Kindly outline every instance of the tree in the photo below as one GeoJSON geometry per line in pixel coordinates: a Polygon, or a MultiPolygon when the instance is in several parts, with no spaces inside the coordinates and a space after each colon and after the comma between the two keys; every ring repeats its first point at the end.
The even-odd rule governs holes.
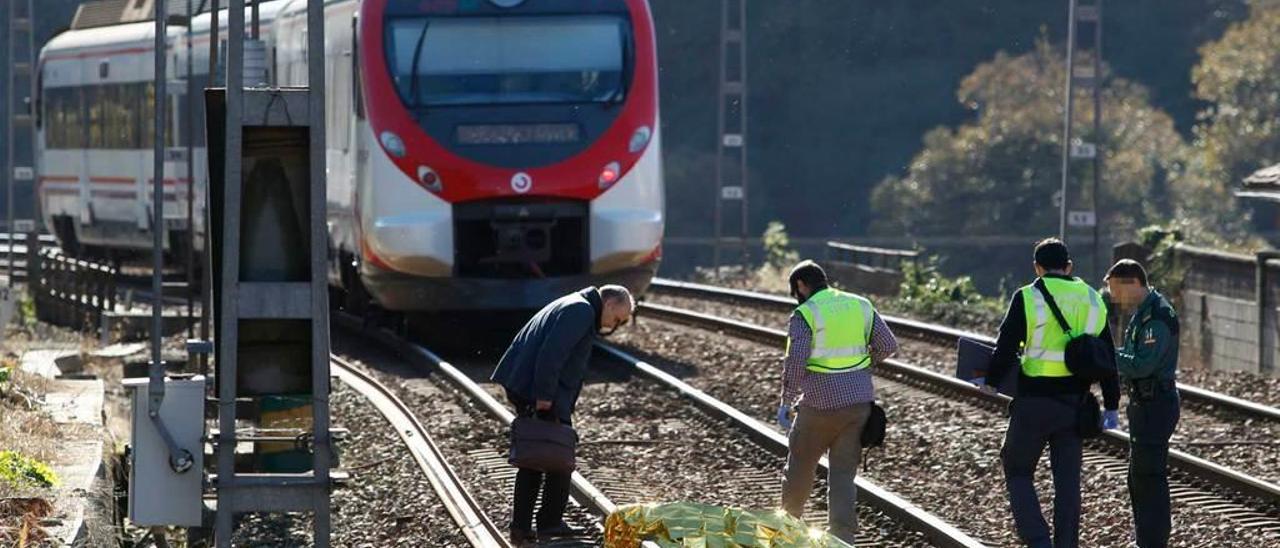
{"type": "Polygon", "coordinates": [[[1201,61],[1193,68],[1192,77],[1197,98],[1212,104],[1201,113],[1194,134],[1194,144],[1201,162],[1195,166],[1200,175],[1230,187],[1255,170],[1280,161],[1280,1],[1254,1],[1249,19],[1231,26],[1221,39],[1201,47],[1201,61]]]}
{"type": "MultiPolygon", "coordinates": [[[[929,132],[905,174],[886,178],[873,193],[877,221],[874,226],[885,234],[934,235],[1024,235],[1057,233],[1059,218],[1050,200],[1061,184],[1061,143],[1065,69],[1064,54],[1042,34],[1032,51],[1015,57],[1003,52],[979,66],[962,81],[957,92],[958,101],[975,114],[972,120],[955,128],[941,127],[929,132]]],[[[1104,65],[1103,136],[1092,135],[1092,101],[1077,101],[1075,135],[1088,142],[1099,142],[1104,158],[1100,225],[1112,233],[1126,233],[1155,219],[1190,211],[1189,205],[1204,199],[1205,185],[1183,176],[1187,150],[1169,115],[1151,105],[1149,93],[1142,85],[1111,75],[1104,65]]],[[[1073,203],[1091,204],[1091,164],[1082,161],[1073,167],[1070,198],[1073,203]]]]}

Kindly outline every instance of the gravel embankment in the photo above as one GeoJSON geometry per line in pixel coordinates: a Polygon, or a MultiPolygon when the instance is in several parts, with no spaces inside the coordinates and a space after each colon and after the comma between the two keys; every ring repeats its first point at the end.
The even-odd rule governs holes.
{"type": "MultiPolygon", "coordinates": [[[[877,380],[878,394],[890,415],[891,429],[885,449],[871,452],[868,477],[988,543],[1010,546],[1018,544],[1013,532],[998,457],[1006,419],[973,405],[945,399],[889,381],[877,380]]],[[[771,424],[778,400],[781,350],[715,333],[641,318],[637,325],[619,336],[617,341],[655,365],[771,424]]],[[[1085,502],[1081,546],[1114,546],[1130,544],[1131,519],[1124,476],[1093,465],[1085,465],[1083,495],[1085,502]]],[[[1262,536],[1203,510],[1175,503],[1175,546],[1267,545],[1262,536]]],[[[1051,493],[1046,454],[1037,482],[1042,494],[1051,493]]]]}
{"type": "MultiPolygon", "coordinates": [[[[351,473],[351,479],[346,486],[335,491],[332,498],[333,524],[331,542],[333,546],[421,546],[460,547],[469,545],[398,436],[383,417],[359,393],[336,381],[330,405],[334,425],[350,429],[350,435],[340,445],[341,467],[351,473]]],[[[242,519],[237,535],[236,546],[307,546],[311,544],[311,520],[304,516],[248,516],[242,519]]]]}
{"type": "MultiPolygon", "coordinates": [[[[488,517],[504,532],[510,521],[511,497],[514,474],[506,462],[508,429],[469,401],[465,395],[455,391],[444,380],[425,372],[413,370],[403,362],[366,346],[347,348],[343,346],[344,356],[374,373],[380,381],[392,387],[403,401],[413,409],[470,493],[486,510],[488,517]]],[[[563,541],[555,546],[596,546],[600,541],[594,527],[599,522],[583,509],[572,506],[565,518],[571,525],[588,530],[590,534],[579,542],[563,541]]],[[[335,352],[340,345],[335,338],[335,352]]]]}
{"type": "MultiPolygon", "coordinates": [[[[579,471],[617,504],[665,501],[690,501],[755,508],[776,508],[784,460],[751,443],[739,430],[714,421],[660,386],[645,380],[632,377],[617,364],[597,362],[584,388],[575,415],[575,426],[582,439],[578,457],[579,471]]],[[[415,408],[432,410],[421,417],[444,452],[461,455],[449,460],[499,525],[509,521],[510,481],[494,481],[495,475],[511,474],[505,463],[507,429],[477,412],[463,395],[430,379],[412,378],[396,380],[389,374],[383,381],[400,387],[404,400],[415,408]]],[[[886,546],[920,546],[923,540],[914,533],[903,531],[881,514],[865,507],[860,513],[861,531],[867,540],[886,546]]],[[[810,517],[817,524],[825,522],[825,491],[819,488],[810,503],[810,517]]],[[[491,366],[481,359],[453,361],[475,378],[484,378],[491,366]]],[[[590,526],[592,521],[583,514],[575,525],[590,526]]],[[[500,388],[486,384],[486,388],[501,399],[500,388]]]]}
{"type": "MultiPolygon", "coordinates": [[[[1184,401],[1177,430],[1171,441],[1172,447],[1274,483],[1280,482],[1280,424],[1242,417],[1236,414],[1210,410],[1200,405],[1184,401]]],[[[784,329],[786,315],[756,307],[738,306],[686,298],[658,297],[655,302],[784,329]]],[[[899,338],[900,350],[897,359],[945,374],[955,374],[955,352],[952,348],[905,338],[899,338]]],[[[1253,390],[1255,394],[1266,395],[1269,386],[1280,387],[1280,380],[1260,378],[1254,375],[1220,372],[1212,374],[1193,372],[1181,375],[1184,382],[1195,383],[1192,377],[1215,380],[1219,386],[1213,389],[1237,395],[1246,390],[1253,390]]],[[[1122,411],[1120,428],[1127,428],[1127,415],[1122,411]]],[[[1128,399],[1122,396],[1121,411],[1128,399]]]]}
{"type": "MultiPolygon", "coordinates": [[[[1184,368],[1179,371],[1179,382],[1267,405],[1280,407],[1280,378],[1266,377],[1244,372],[1213,371],[1202,369],[1184,368]]],[[[652,294],[646,299],[653,303],[684,308],[731,318],[785,330],[789,314],[755,306],[727,304],[705,300],[652,294]]],[[[952,368],[955,363],[948,363],[952,368]]]]}

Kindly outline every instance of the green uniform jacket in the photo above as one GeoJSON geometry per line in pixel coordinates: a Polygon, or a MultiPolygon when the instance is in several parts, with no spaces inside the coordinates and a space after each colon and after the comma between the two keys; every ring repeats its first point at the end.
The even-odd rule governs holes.
{"type": "Polygon", "coordinates": [[[1155,290],[1151,291],[1134,313],[1125,332],[1122,348],[1117,351],[1117,366],[1120,376],[1126,380],[1153,379],[1175,379],[1179,350],[1179,324],[1175,311],[1169,302],[1155,290]]]}

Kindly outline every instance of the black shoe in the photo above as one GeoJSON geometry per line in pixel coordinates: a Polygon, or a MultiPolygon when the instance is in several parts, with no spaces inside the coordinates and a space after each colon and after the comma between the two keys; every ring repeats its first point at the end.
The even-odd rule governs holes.
{"type": "Polygon", "coordinates": [[[514,527],[509,528],[509,538],[512,544],[516,546],[520,546],[526,543],[536,541],[537,537],[533,531],[514,527]]]}
{"type": "Polygon", "coordinates": [[[583,535],[584,530],[572,527],[562,520],[557,525],[545,528],[540,526],[537,530],[537,535],[538,539],[544,539],[562,537],[569,537],[583,535]]]}

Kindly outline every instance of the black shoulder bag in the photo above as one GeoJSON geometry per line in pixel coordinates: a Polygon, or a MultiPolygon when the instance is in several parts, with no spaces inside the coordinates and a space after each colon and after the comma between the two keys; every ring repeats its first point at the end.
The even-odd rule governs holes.
{"type": "Polygon", "coordinates": [[[869,459],[866,458],[865,452],[870,449],[882,446],[884,442],[887,428],[887,416],[882,406],[877,402],[874,401],[870,403],[870,411],[860,437],[860,443],[864,454],[862,459],[864,472],[868,469],[868,465],[869,459]]]}
{"type": "MultiPolygon", "coordinates": [[[[1091,384],[1115,374],[1115,367],[1113,349],[1109,348],[1110,341],[1105,341],[1100,337],[1087,334],[1081,334],[1074,337],[1068,342],[1065,354],[1066,367],[1074,376],[1087,381],[1091,384]]],[[[1099,403],[1093,393],[1086,387],[1077,408],[1077,433],[1083,438],[1094,438],[1102,435],[1102,415],[1099,403]]],[[[1060,327],[1070,336],[1073,332],[1042,279],[1036,281],[1036,288],[1041,292],[1060,327]]]]}
{"type": "Polygon", "coordinates": [[[863,430],[860,437],[860,443],[863,449],[878,447],[883,445],[887,426],[887,416],[882,406],[877,402],[872,401],[870,407],[870,412],[863,430]]]}

